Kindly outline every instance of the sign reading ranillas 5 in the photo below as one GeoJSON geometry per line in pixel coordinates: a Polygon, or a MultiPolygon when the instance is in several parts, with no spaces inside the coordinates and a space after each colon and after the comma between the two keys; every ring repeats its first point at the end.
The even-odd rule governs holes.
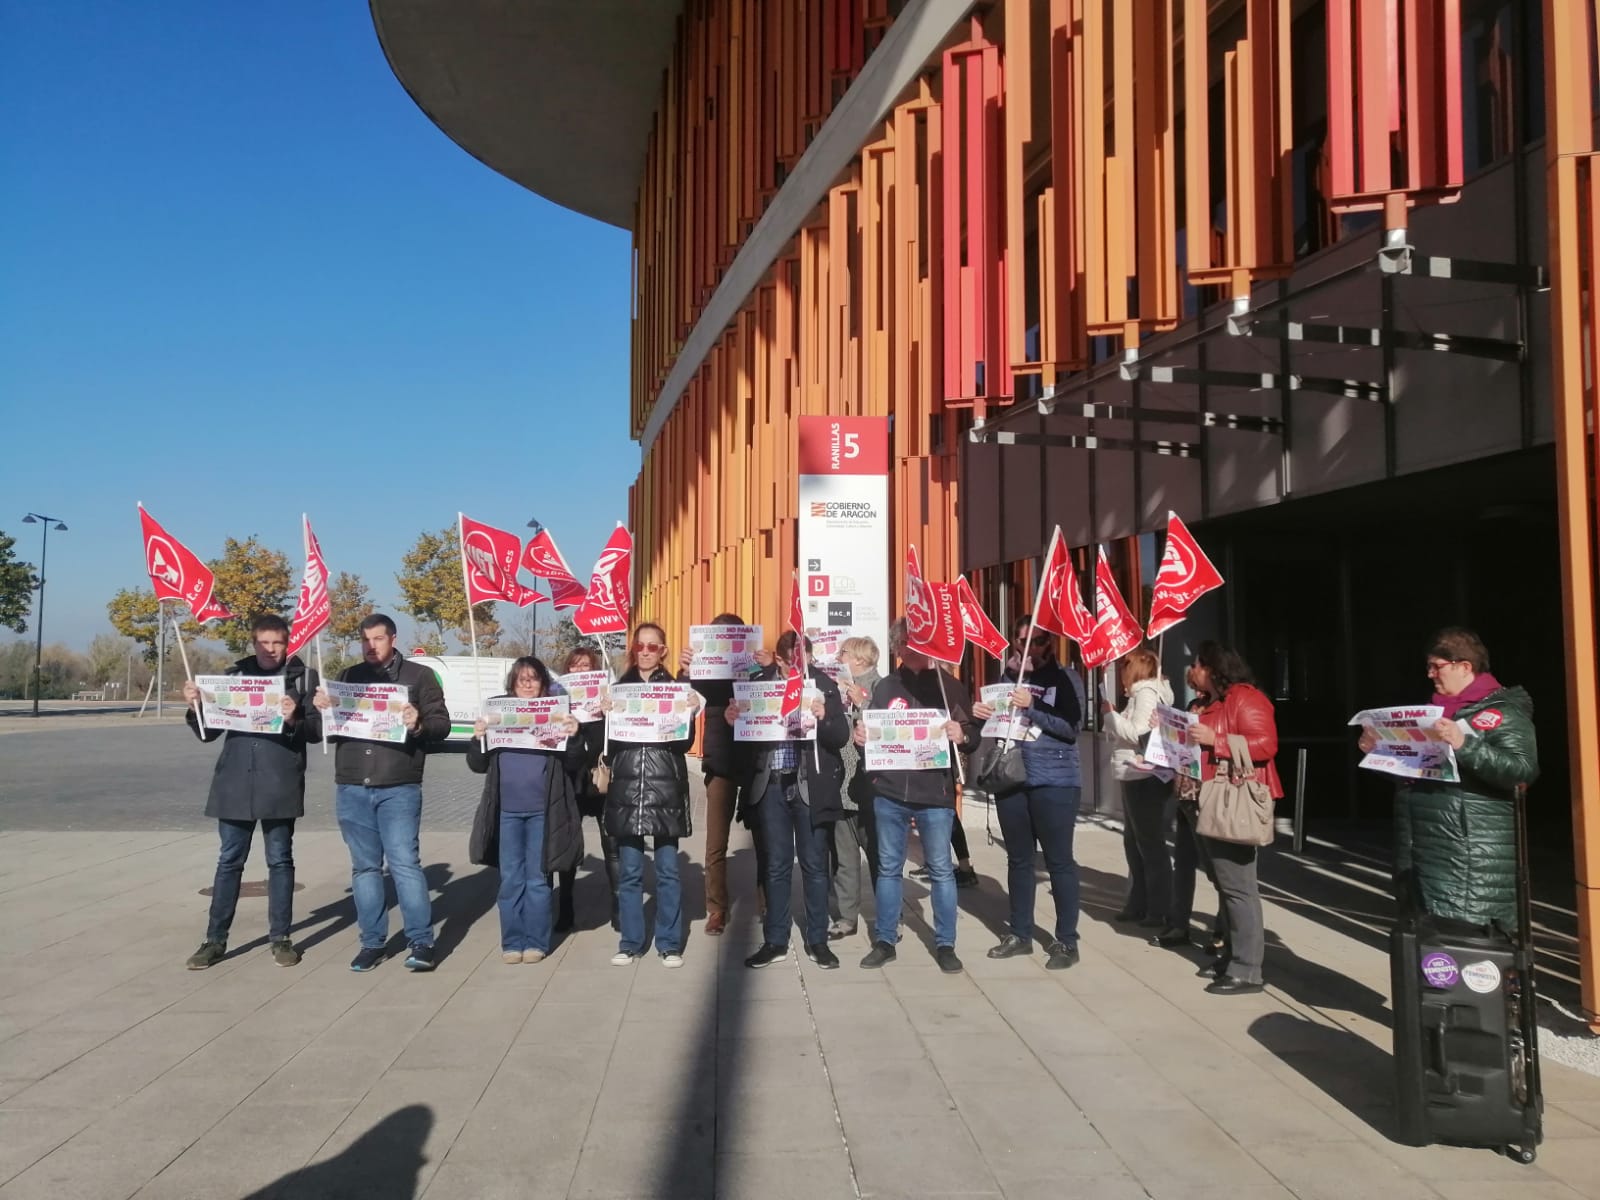
{"type": "Polygon", "coordinates": [[[806,629],[841,626],[846,636],[869,635],[886,654],[889,617],[888,518],[888,418],[867,417],[802,416],[799,420],[798,542],[806,629]]]}

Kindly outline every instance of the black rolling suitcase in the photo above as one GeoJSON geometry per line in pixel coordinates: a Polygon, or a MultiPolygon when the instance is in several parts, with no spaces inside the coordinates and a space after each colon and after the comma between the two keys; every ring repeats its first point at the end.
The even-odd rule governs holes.
{"type": "Polygon", "coordinates": [[[1463,933],[1422,913],[1403,912],[1390,938],[1397,1096],[1397,1140],[1412,1145],[1439,1143],[1492,1147],[1521,1162],[1531,1164],[1542,1136],[1542,1097],[1540,1085],[1524,802],[1520,790],[1516,802],[1519,930],[1514,938],[1496,930],[1463,933]]]}

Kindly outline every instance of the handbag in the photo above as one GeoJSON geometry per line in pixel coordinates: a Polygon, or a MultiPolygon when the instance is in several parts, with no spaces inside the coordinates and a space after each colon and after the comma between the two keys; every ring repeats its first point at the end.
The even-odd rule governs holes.
{"type": "Polygon", "coordinates": [[[475,814],[469,837],[468,858],[472,864],[499,868],[498,850],[500,818],[500,803],[496,788],[486,788],[475,814]]]}
{"type": "Polygon", "coordinates": [[[1022,744],[1008,739],[983,738],[972,759],[972,777],[976,787],[996,797],[1006,796],[1027,786],[1027,770],[1022,755],[1022,744]]]}
{"type": "Polygon", "coordinates": [[[1274,839],[1273,798],[1267,784],[1259,778],[1250,759],[1247,741],[1237,734],[1229,734],[1226,741],[1231,752],[1227,774],[1220,771],[1200,786],[1196,830],[1199,835],[1218,841],[1257,847],[1271,845],[1274,839]]]}

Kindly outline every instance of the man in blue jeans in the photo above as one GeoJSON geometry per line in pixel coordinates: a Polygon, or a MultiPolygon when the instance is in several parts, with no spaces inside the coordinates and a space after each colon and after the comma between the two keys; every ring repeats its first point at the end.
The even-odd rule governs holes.
{"type": "MultiPolygon", "coordinates": [[[[878,771],[871,774],[878,845],[878,875],[875,886],[876,914],[873,946],[859,966],[876,969],[895,959],[903,883],[902,876],[910,827],[916,825],[928,871],[934,920],[935,958],[942,971],[955,974],[964,968],[954,949],[956,934],[956,882],[951,853],[951,837],[956,815],[957,783],[953,767],[937,770],[878,771]]],[[[950,716],[944,728],[954,754],[977,745],[981,725],[973,719],[969,692],[961,681],[942,672],[936,663],[907,645],[906,622],[901,618],[890,627],[890,649],[900,666],[877,684],[869,703],[870,709],[941,709],[950,716]]],[[[866,747],[865,726],[857,725],[854,740],[857,747],[866,747]]]]}
{"type": "MultiPolygon", "coordinates": [[[[352,971],[370,971],[384,960],[389,920],[383,878],[385,860],[395,888],[409,949],[405,965],[413,971],[430,971],[434,965],[434,943],[429,892],[419,861],[421,791],[427,744],[444,741],[452,727],[441,685],[431,669],[405,660],[395,648],[396,626],[390,617],[375,612],[360,623],[364,661],[343,671],[340,683],[402,685],[409,697],[400,715],[407,733],[402,743],[336,737],[335,777],[337,819],[352,860],[352,888],[362,948],[351,963],[352,971]]],[[[325,687],[317,692],[314,705],[325,712],[334,705],[325,687]]]]}
{"type": "Polygon", "coordinates": [[[289,625],[275,614],[256,616],[251,625],[254,654],[239,660],[226,670],[228,675],[283,676],[284,695],[278,708],[283,722],[278,733],[203,730],[193,707],[202,694],[192,679],[184,684],[188,726],[204,743],[225,737],[213,774],[205,812],[218,821],[220,844],[205,940],[187,962],[188,970],[204,970],[223,959],[240,892],[242,871],[259,821],[268,873],[268,939],[274,963],[285,968],[299,963],[301,956],[290,940],[294,883],[293,836],[295,820],[304,815],[305,744],[321,740],[320,713],[306,702],[318,686],[317,676],[296,657],[288,658],[289,625]]]}

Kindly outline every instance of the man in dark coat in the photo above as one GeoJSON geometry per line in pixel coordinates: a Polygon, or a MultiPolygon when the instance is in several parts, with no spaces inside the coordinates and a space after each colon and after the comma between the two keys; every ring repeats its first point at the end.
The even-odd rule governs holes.
{"type": "MultiPolygon", "coordinates": [[[[389,616],[375,612],[362,621],[360,629],[364,661],[343,671],[340,683],[399,685],[407,689],[407,702],[400,711],[406,737],[395,743],[336,737],[335,777],[337,818],[352,861],[352,892],[357,913],[361,949],[349,965],[356,972],[372,970],[386,958],[388,916],[383,875],[385,862],[394,885],[410,950],[404,964],[412,971],[431,971],[435,964],[430,895],[418,857],[423,775],[427,746],[445,741],[451,730],[451,719],[440,682],[431,668],[406,660],[395,647],[396,626],[389,616]]],[[[334,705],[325,687],[317,692],[313,704],[325,711],[334,705]]]]}
{"type": "MultiPolygon", "coordinates": [[[[795,632],[784,632],[777,645],[778,662],[764,672],[767,679],[782,679],[797,654],[808,675],[808,687],[818,692],[805,716],[816,723],[815,744],[800,740],[762,744],[755,756],[747,791],[757,809],[757,819],[766,847],[765,882],[767,903],[762,944],[744,963],[749,968],[763,968],[787,956],[791,914],[790,896],[793,864],[797,857],[801,868],[804,900],[803,943],[806,955],[822,969],[836,969],[840,963],[827,943],[829,871],[828,859],[831,824],[843,816],[841,793],[845,776],[840,750],[850,739],[851,727],[835,682],[810,664],[810,639],[805,639],[803,652],[795,632]]],[[[730,729],[740,712],[737,702],[730,702],[724,712],[730,729]]]]}
{"type": "Polygon", "coordinates": [[[204,813],[217,820],[221,846],[213,885],[208,926],[204,942],[186,963],[190,970],[204,970],[223,958],[240,891],[240,880],[258,821],[261,826],[268,871],[268,930],[271,955],[278,966],[294,966],[302,957],[290,940],[294,870],[292,847],[295,820],[304,814],[305,744],[322,740],[320,714],[308,701],[318,686],[318,677],[297,658],[287,657],[289,626],[280,616],[256,616],[251,626],[255,652],[230,666],[227,675],[283,676],[285,694],[281,702],[282,730],[276,734],[201,729],[194,706],[202,694],[192,680],[184,684],[188,726],[204,743],[223,738],[204,813]]]}

